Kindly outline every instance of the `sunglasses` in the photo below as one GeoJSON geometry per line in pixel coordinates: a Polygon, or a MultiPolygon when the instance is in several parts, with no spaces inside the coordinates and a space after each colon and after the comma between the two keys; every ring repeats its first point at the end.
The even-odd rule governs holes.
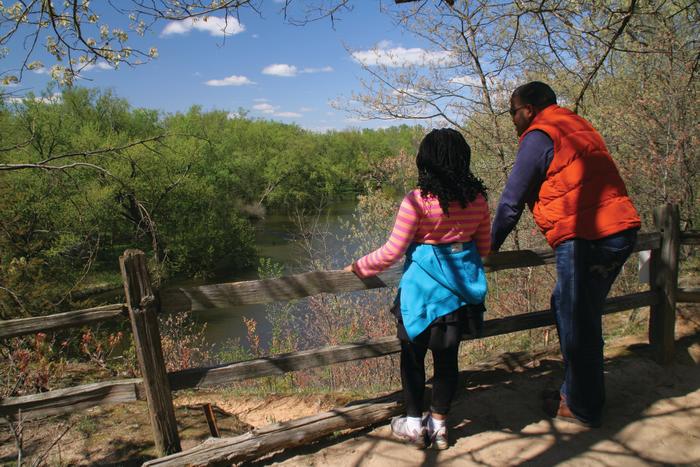
{"type": "Polygon", "coordinates": [[[520,110],[527,107],[528,106],[521,106],[513,109],[509,109],[508,112],[511,116],[512,117],[520,110]]]}

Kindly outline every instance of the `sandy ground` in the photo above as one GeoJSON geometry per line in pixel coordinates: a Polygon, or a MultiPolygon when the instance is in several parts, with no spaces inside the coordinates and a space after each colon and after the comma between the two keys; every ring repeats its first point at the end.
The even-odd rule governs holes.
{"type": "Polygon", "coordinates": [[[624,339],[607,348],[606,363],[607,408],[602,429],[587,429],[571,423],[547,418],[542,411],[542,391],[556,389],[561,379],[561,362],[554,356],[532,361],[522,356],[505,355],[501,363],[486,370],[462,372],[462,395],[455,403],[449,419],[451,447],[444,451],[420,451],[402,444],[392,438],[387,424],[260,460],[252,465],[315,466],[444,466],[564,465],[587,466],[700,465],[700,325],[700,313],[695,312],[691,322],[680,322],[677,336],[686,335],[677,342],[676,362],[665,368],[651,361],[648,346],[642,343],[641,337],[624,339]]]}
{"type": "MultiPolygon", "coordinates": [[[[623,466],[630,465],[700,465],[700,305],[694,311],[683,313],[677,324],[676,358],[673,364],[663,367],[652,361],[644,336],[626,337],[606,345],[606,378],[608,401],[603,427],[589,430],[567,422],[547,418],[542,410],[542,392],[557,389],[562,379],[562,365],[556,352],[535,355],[505,354],[495,363],[464,370],[460,376],[460,389],[449,419],[451,447],[445,451],[420,451],[393,440],[387,423],[323,440],[305,447],[274,454],[248,465],[319,466],[381,466],[484,465],[488,466],[527,465],[623,466]]],[[[45,465],[138,465],[155,455],[145,401],[106,407],[98,407],[66,416],[27,423],[24,442],[26,465],[34,464],[41,455],[45,465]],[[48,447],[65,430],[65,434],[52,448],[48,447]]],[[[346,403],[341,396],[271,396],[263,398],[200,391],[179,395],[175,403],[183,450],[193,447],[208,437],[208,430],[199,404],[208,402],[218,406],[217,419],[223,436],[232,436],[266,424],[312,415],[346,403]]],[[[17,451],[7,426],[0,428],[0,465],[15,465],[17,451]]]]}

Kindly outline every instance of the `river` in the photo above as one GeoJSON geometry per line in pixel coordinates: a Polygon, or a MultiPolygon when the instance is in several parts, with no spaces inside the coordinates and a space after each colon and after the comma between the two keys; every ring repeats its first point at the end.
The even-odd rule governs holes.
{"type": "MultiPolygon", "coordinates": [[[[257,250],[261,258],[268,258],[284,267],[284,275],[305,272],[302,260],[308,256],[303,247],[299,227],[293,218],[293,213],[281,212],[272,212],[255,224],[257,250]]],[[[271,327],[266,318],[266,305],[249,305],[210,309],[198,309],[192,317],[199,323],[206,324],[206,340],[218,348],[231,339],[237,339],[247,348],[246,331],[242,317],[255,319],[257,323],[257,332],[261,339],[261,343],[265,348],[270,340],[271,327]]],[[[351,220],[357,202],[354,200],[338,201],[331,204],[321,212],[317,219],[318,228],[328,233],[326,240],[327,251],[332,252],[336,251],[339,236],[344,235],[343,224],[351,220]]],[[[215,282],[230,282],[259,279],[255,269],[227,277],[217,278],[215,282]]],[[[320,247],[319,240],[315,239],[311,244],[315,247],[320,247]]],[[[342,259],[336,256],[336,260],[342,259]]]]}

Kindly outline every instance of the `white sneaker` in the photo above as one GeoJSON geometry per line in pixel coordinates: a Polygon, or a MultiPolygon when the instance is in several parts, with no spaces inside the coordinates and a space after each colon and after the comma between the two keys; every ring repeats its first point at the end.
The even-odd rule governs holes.
{"type": "Polygon", "coordinates": [[[449,446],[447,432],[447,427],[445,425],[434,431],[430,428],[430,414],[427,414],[423,420],[423,426],[425,426],[428,440],[428,445],[434,449],[441,450],[446,450],[449,446]]]}
{"type": "Polygon", "coordinates": [[[429,438],[431,447],[438,450],[446,450],[449,446],[447,434],[447,428],[448,427],[444,426],[432,433],[429,432],[429,438]]]}
{"type": "Polygon", "coordinates": [[[391,422],[391,430],[393,435],[397,438],[420,449],[425,449],[427,446],[427,432],[425,426],[421,426],[420,430],[409,430],[407,426],[407,420],[405,416],[403,417],[394,417],[391,422]]]}

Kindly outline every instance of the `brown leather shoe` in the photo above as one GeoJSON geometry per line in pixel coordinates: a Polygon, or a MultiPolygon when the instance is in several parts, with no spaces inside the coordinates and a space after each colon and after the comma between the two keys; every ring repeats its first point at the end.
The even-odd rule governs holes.
{"type": "Polygon", "coordinates": [[[562,395],[559,405],[555,418],[561,420],[573,423],[583,427],[592,428],[596,428],[601,426],[600,421],[592,422],[586,422],[581,420],[575,416],[568,406],[563,396],[562,395]]]}

